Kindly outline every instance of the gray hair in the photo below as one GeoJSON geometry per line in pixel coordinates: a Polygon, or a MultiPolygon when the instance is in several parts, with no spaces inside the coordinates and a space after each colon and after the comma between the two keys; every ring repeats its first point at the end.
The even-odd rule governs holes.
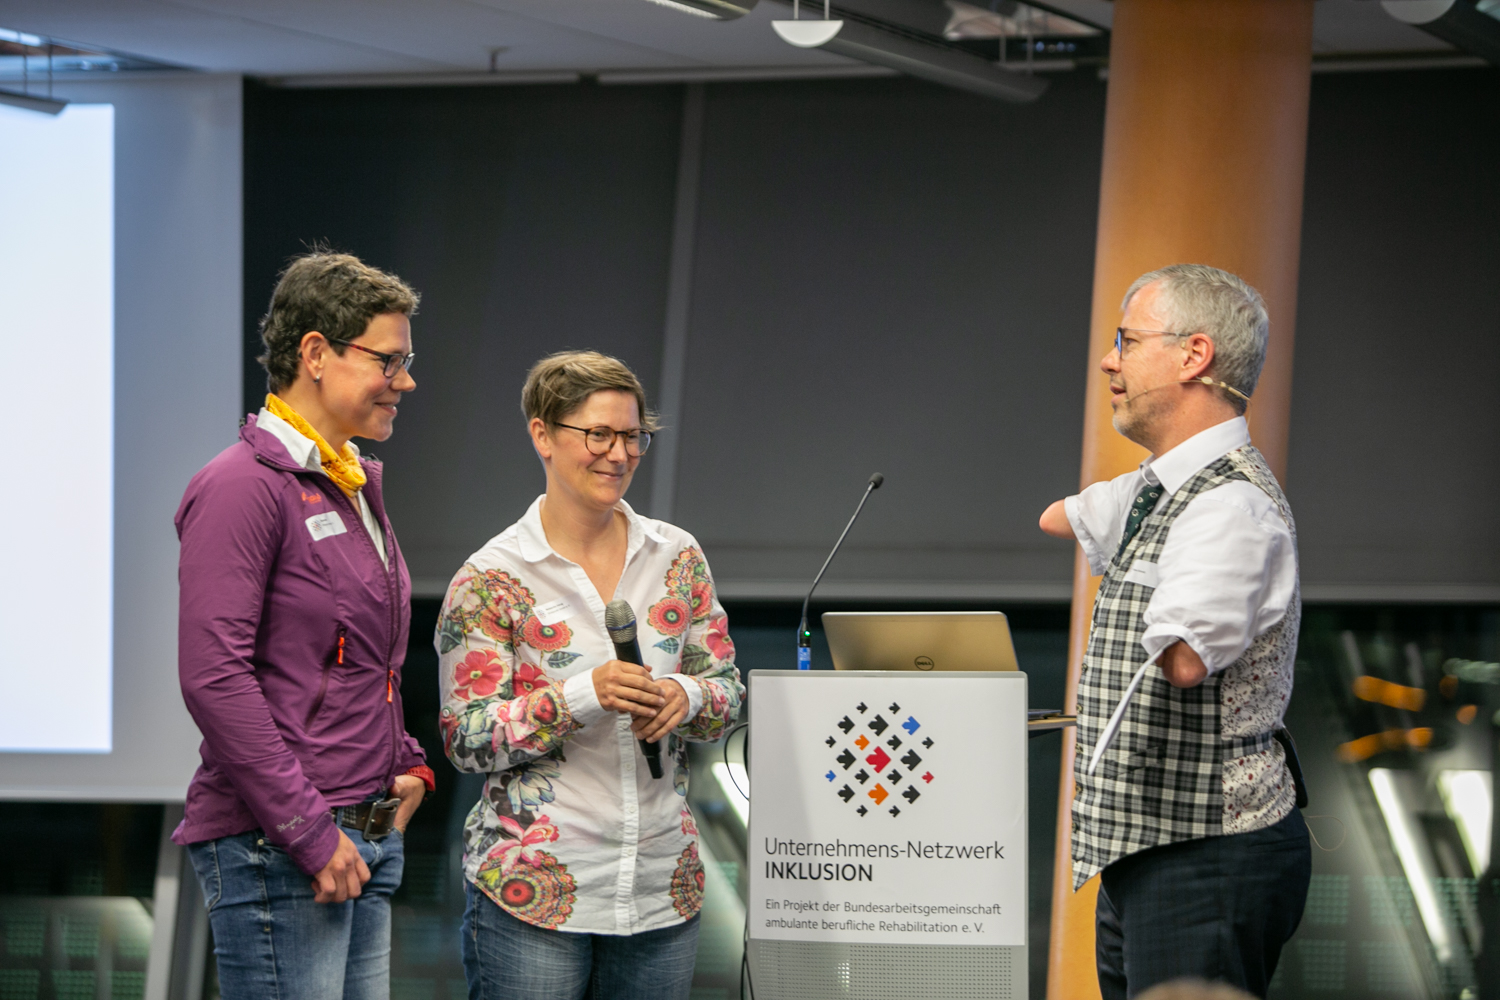
{"type": "MultiPolygon", "coordinates": [[[[1162,281],[1160,309],[1169,327],[1181,336],[1202,332],[1212,340],[1215,352],[1209,374],[1249,396],[1253,394],[1264,362],[1269,332],[1268,312],[1258,291],[1236,275],[1213,267],[1199,264],[1176,264],[1144,274],[1133,282],[1121,303],[1123,311],[1137,292],[1153,282],[1162,281]]],[[[1239,412],[1244,412],[1244,401],[1226,393],[1239,412]]]]}

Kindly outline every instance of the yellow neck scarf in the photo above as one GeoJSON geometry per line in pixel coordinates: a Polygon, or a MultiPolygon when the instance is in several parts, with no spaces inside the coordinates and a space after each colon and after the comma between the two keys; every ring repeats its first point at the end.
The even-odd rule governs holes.
{"type": "Polygon", "coordinates": [[[314,442],[319,451],[322,468],[347,496],[352,498],[366,483],[366,476],[351,445],[345,444],[342,454],[336,453],[323,437],[300,415],[283,400],[274,394],[267,394],[265,407],[274,415],[284,420],[305,437],[314,442]]]}

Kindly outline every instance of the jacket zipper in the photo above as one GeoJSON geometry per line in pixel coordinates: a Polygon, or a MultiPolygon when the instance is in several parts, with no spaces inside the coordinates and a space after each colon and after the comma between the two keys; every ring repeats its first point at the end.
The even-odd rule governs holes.
{"type": "Polygon", "coordinates": [[[325,700],[331,673],[335,665],[343,666],[347,632],[347,627],[339,622],[336,634],[336,643],[333,653],[325,662],[318,691],[305,720],[304,729],[309,728],[325,700]]]}
{"type": "MultiPolygon", "coordinates": [[[[393,565],[395,557],[394,544],[386,524],[377,522],[386,537],[387,547],[387,558],[383,563],[385,581],[387,586],[390,615],[388,622],[388,644],[386,660],[387,676],[386,701],[389,707],[388,712],[390,748],[390,762],[387,769],[388,773],[394,776],[399,754],[399,736],[397,729],[394,705],[394,673],[393,662],[397,630],[396,626],[398,611],[393,565]]],[[[380,558],[378,551],[353,498],[345,496],[340,489],[337,494],[350,509],[352,515],[359,523],[376,559],[380,558]]],[[[371,507],[372,520],[375,520],[375,511],[371,507]]]]}
{"type": "MultiPolygon", "coordinates": [[[[397,596],[392,565],[395,557],[394,542],[385,523],[380,525],[389,546],[383,566],[391,614],[388,621],[387,678],[386,697],[390,727],[390,762],[387,772],[394,773],[399,755],[399,736],[397,732],[394,704],[394,669],[392,664],[396,644],[397,596]]],[[[336,489],[329,494],[336,504],[340,499],[363,530],[372,554],[378,561],[381,557],[353,499],[343,494],[342,490],[336,489]]],[[[328,676],[332,665],[325,668],[322,686],[308,719],[309,724],[325,697],[328,676]]],[[[269,467],[300,474],[308,470],[288,467],[272,461],[257,453],[255,458],[269,467]]],[[[346,628],[341,624],[339,628],[338,662],[342,664],[342,653],[346,628]]]]}
{"type": "MultiPolygon", "coordinates": [[[[394,776],[399,756],[400,739],[393,700],[394,676],[393,662],[398,631],[397,626],[399,611],[396,606],[398,597],[395,581],[395,563],[397,555],[393,532],[386,530],[388,526],[384,518],[380,525],[385,537],[388,558],[385,567],[390,609],[389,638],[387,657],[387,700],[391,745],[391,762],[388,768],[394,776]]],[[[372,520],[374,512],[372,507],[372,520]]]]}

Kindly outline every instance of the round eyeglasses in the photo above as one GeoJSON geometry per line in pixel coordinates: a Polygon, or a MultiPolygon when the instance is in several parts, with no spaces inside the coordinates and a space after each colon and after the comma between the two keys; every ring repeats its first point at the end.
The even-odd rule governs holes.
{"type": "Polygon", "coordinates": [[[400,370],[409,370],[415,357],[415,353],[401,354],[395,354],[379,352],[357,344],[345,339],[335,338],[328,338],[330,343],[351,347],[380,359],[383,364],[383,374],[386,379],[393,379],[400,370]]]}
{"type": "Polygon", "coordinates": [[[558,423],[555,426],[582,432],[585,436],[586,446],[591,454],[601,456],[608,454],[617,438],[623,438],[627,455],[631,457],[640,457],[648,450],[653,433],[637,429],[618,431],[606,426],[587,428],[558,423]]]}

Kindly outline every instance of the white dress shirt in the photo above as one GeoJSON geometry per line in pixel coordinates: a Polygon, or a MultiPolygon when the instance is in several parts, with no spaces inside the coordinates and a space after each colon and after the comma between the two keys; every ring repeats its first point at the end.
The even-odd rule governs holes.
{"type": "MultiPolygon", "coordinates": [[[[1295,590],[1297,575],[1296,552],[1292,536],[1270,496],[1250,482],[1233,481],[1203,493],[1192,500],[1173,522],[1156,567],[1155,590],[1145,613],[1142,643],[1149,657],[1180,639],[1195,651],[1211,674],[1232,665],[1257,637],[1284,617],[1295,590]]],[[[1251,441],[1244,417],[1236,417],[1196,434],[1164,454],[1147,458],[1136,471],[1093,485],[1065,500],[1066,515],[1095,575],[1103,573],[1119,547],[1130,506],[1147,483],[1164,487],[1158,509],[1200,469],[1251,441]]]]}
{"type": "MultiPolygon", "coordinates": [[[[686,803],[687,771],[662,742],[663,779],[650,778],[628,715],[603,708],[593,687],[593,671],[617,656],[605,623],[606,604],[582,567],[555,552],[541,523],[542,497],[520,519],[472,555],[451,583],[437,629],[445,752],[457,768],[487,774],[484,794],[465,823],[465,878],[515,917],[546,929],[616,935],[635,934],[679,924],[699,912],[703,884],[695,821],[686,803]]],[[[688,715],[675,732],[679,739],[710,742],[722,736],[737,715],[743,695],[727,625],[700,548],[688,531],[638,515],[622,500],[617,507],[627,521],[628,539],[623,571],[612,597],[628,601],[637,616],[639,649],[654,678],[682,685],[689,700],[688,715]]]]}

